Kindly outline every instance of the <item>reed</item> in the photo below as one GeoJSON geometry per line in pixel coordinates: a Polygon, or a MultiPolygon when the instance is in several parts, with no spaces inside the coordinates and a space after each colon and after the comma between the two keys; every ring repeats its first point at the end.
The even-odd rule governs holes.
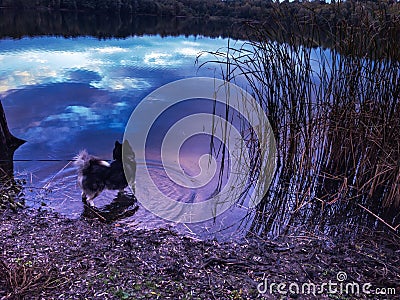
{"type": "Polygon", "coordinates": [[[278,161],[273,183],[254,215],[251,230],[258,233],[280,234],[301,228],[316,232],[339,234],[343,225],[358,228],[365,226],[376,228],[382,226],[396,230],[400,221],[400,73],[399,49],[395,42],[399,37],[393,38],[392,42],[386,38],[380,40],[388,21],[380,17],[372,18],[370,11],[357,11],[361,22],[358,28],[342,23],[328,31],[335,43],[331,49],[315,48],[327,30],[316,27],[312,18],[306,21],[294,19],[290,30],[275,20],[273,28],[261,23],[248,23],[244,25],[248,33],[248,41],[241,43],[230,43],[227,49],[212,53],[215,59],[207,61],[220,64],[224,79],[240,84],[243,80],[267,114],[273,129],[278,149],[278,161]],[[384,42],[384,52],[380,47],[384,42]]]}

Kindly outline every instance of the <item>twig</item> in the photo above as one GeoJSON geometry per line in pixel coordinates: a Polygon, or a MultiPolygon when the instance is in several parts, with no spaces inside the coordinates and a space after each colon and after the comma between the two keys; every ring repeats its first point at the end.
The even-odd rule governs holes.
{"type": "Polygon", "coordinates": [[[107,220],[106,218],[101,215],[94,209],[90,206],[86,204],[83,205],[85,206],[98,217],[103,221],[106,222],[107,220]]]}
{"type": "Polygon", "coordinates": [[[70,161],[62,168],[54,175],[53,176],[43,187],[43,189],[44,189],[48,188],[56,176],[71,164],[72,161],[70,161]]]}
{"type": "Polygon", "coordinates": [[[357,203],[358,206],[362,208],[375,217],[384,224],[394,231],[398,231],[397,230],[400,226],[400,224],[396,225],[398,226],[393,227],[393,226],[389,224],[384,220],[380,217],[365,207],[360,204],[357,203]]]}

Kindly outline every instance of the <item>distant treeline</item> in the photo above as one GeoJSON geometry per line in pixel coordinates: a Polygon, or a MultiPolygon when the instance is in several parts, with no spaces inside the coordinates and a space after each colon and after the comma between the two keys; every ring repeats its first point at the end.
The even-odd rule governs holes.
{"type": "Polygon", "coordinates": [[[159,35],[163,37],[168,36],[191,35],[195,36],[222,37],[228,38],[234,36],[238,38],[244,38],[244,34],[240,35],[238,32],[233,30],[234,26],[230,20],[225,18],[210,18],[206,20],[198,18],[172,18],[143,15],[129,15],[117,16],[108,14],[70,11],[59,11],[39,10],[29,11],[10,9],[0,9],[0,38],[10,38],[19,39],[28,36],[59,36],[68,37],[91,36],[103,39],[110,38],[125,38],[130,36],[159,35]]]}
{"type": "Polygon", "coordinates": [[[322,22],[346,20],[352,22],[359,22],[357,14],[354,14],[354,7],[357,6],[359,10],[370,10],[373,17],[378,17],[373,15],[376,12],[384,10],[386,16],[379,16],[386,18],[397,17],[397,22],[400,14],[400,3],[393,0],[353,1],[338,1],[332,0],[331,3],[326,3],[325,0],[308,2],[309,1],[295,1],[291,2],[287,1],[281,2],[269,0],[0,0],[0,7],[9,7],[21,9],[34,9],[43,8],[59,10],[62,9],[68,10],[97,11],[115,13],[148,14],[163,16],[185,16],[200,17],[215,16],[250,19],[262,21],[266,20],[276,12],[276,7],[279,5],[284,12],[288,12],[287,16],[279,16],[285,19],[294,16],[298,18],[310,16],[310,13],[316,13],[316,18],[322,22]]]}
{"type": "Polygon", "coordinates": [[[50,34],[73,35],[85,35],[90,34],[75,24],[83,23],[93,29],[95,36],[123,36],[134,34],[133,28],[139,28],[147,34],[153,29],[145,28],[136,22],[138,15],[151,15],[170,20],[179,20],[171,17],[185,16],[190,20],[180,22],[176,27],[173,21],[163,22],[156,21],[157,33],[161,34],[188,33],[215,36],[220,35],[243,39],[264,37],[293,44],[303,44],[305,38],[311,39],[315,46],[340,48],[342,53],[346,51],[347,43],[360,44],[361,55],[367,55],[379,48],[379,56],[400,60],[399,50],[400,38],[400,2],[392,1],[348,1],[327,3],[323,1],[303,2],[274,2],[269,0],[109,0],[0,0],[0,7],[13,9],[3,9],[1,13],[3,20],[0,20],[1,31],[0,36],[14,36],[50,34]],[[18,20],[14,19],[16,10],[21,17],[24,11],[36,16],[36,21],[30,16],[26,22],[25,16],[18,20]],[[104,18],[118,27],[113,27],[102,24],[111,31],[98,30],[104,18]],[[164,30],[161,26],[165,26],[168,22],[173,25],[164,30]],[[353,40],[346,40],[346,36],[351,36],[353,40]],[[253,35],[258,30],[262,35],[253,35]],[[74,22],[73,18],[79,18],[78,22],[74,22]],[[63,32],[61,26],[69,30],[63,32]],[[257,30],[248,30],[251,26],[257,30]],[[44,20],[42,14],[48,15],[44,20]],[[57,19],[52,22],[52,16],[57,19]],[[245,22],[246,26],[239,26],[245,22]],[[53,26],[60,27],[54,30],[53,26]],[[224,28],[218,27],[223,24],[224,28]],[[175,27],[179,30],[174,32],[175,27]]]}

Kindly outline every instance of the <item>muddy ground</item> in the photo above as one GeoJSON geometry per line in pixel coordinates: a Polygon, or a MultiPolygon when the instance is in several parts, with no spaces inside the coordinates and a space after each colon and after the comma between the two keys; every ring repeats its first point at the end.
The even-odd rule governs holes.
{"type": "Polygon", "coordinates": [[[11,211],[0,212],[0,299],[254,299],[264,297],[268,299],[400,299],[400,240],[396,235],[372,233],[363,235],[352,241],[334,242],[327,239],[306,236],[285,238],[272,241],[254,237],[235,242],[200,241],[176,233],[166,228],[150,231],[126,231],[121,225],[103,223],[97,220],[70,220],[51,212],[22,210],[16,213],[11,211]],[[376,291],[387,295],[378,295],[376,291]]]}

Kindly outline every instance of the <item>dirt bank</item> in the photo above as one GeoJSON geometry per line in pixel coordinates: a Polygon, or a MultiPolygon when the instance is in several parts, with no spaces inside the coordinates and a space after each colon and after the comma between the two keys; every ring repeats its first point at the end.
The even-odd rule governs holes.
{"type": "MultiPolygon", "coordinates": [[[[239,242],[219,243],[215,241],[197,241],[191,238],[179,235],[167,229],[148,231],[125,231],[120,226],[85,220],[70,220],[53,213],[27,210],[16,213],[9,211],[0,214],[0,299],[254,299],[261,296],[256,287],[263,282],[268,284],[268,290],[263,296],[269,299],[279,299],[278,286],[271,283],[286,284],[280,286],[282,292],[288,292],[290,283],[292,292],[299,286],[300,293],[289,298],[306,299],[352,299],[357,298],[398,299],[400,292],[400,243],[398,237],[387,235],[362,236],[351,242],[333,243],[327,240],[305,237],[294,237],[273,241],[252,238],[239,242]],[[328,294],[326,284],[323,294],[317,294],[322,284],[330,282],[339,289],[341,282],[362,286],[370,282],[365,288],[372,293],[378,288],[386,288],[386,293],[394,293],[389,288],[395,288],[396,295],[379,296],[360,292],[358,296],[351,294],[328,294]],[[316,296],[301,294],[302,283],[316,284],[316,296]],[[271,285],[274,295],[270,294],[271,285]]],[[[264,284],[258,287],[264,289],[264,284]]]]}

